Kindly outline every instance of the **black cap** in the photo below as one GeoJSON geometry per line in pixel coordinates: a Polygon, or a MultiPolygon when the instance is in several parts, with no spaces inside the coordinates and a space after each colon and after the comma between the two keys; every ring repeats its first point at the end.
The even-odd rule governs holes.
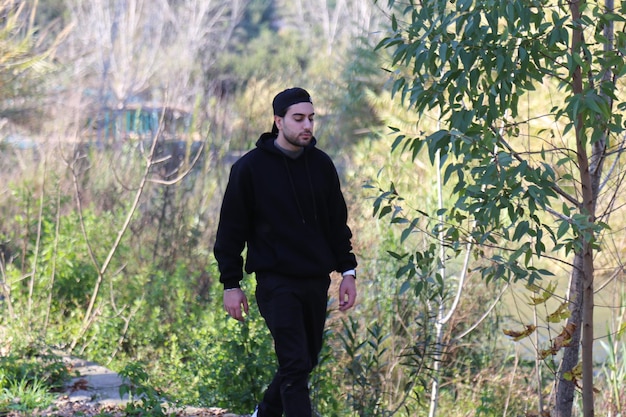
{"type": "Polygon", "coordinates": [[[273,101],[273,105],[274,115],[282,117],[286,114],[287,109],[292,105],[302,102],[307,102],[312,103],[312,99],[307,91],[303,89],[298,87],[287,89],[276,95],[273,101]]]}
{"type": "MultiPolygon", "coordinates": [[[[275,96],[272,103],[273,107],[274,115],[284,117],[289,107],[297,103],[306,102],[312,103],[312,99],[307,91],[298,87],[293,87],[285,90],[275,96]]],[[[272,133],[279,133],[275,123],[272,128],[272,133]]]]}

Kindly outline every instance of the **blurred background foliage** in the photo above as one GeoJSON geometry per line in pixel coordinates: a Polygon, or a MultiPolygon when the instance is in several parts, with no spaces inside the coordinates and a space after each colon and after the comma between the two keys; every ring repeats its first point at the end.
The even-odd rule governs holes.
{"type": "MultiPolygon", "coordinates": [[[[349,316],[337,312],[330,300],[327,341],[320,365],[311,379],[317,415],[412,416],[426,414],[434,348],[431,308],[427,294],[407,289],[393,254],[433,244],[424,236],[406,240],[393,225],[372,215],[377,192],[392,183],[407,196],[407,207],[436,211],[435,170],[428,162],[391,152],[393,138],[387,126],[392,125],[410,132],[417,130],[417,118],[389,97],[386,51],[374,49],[391,25],[383,3],[364,0],[115,0],[111,1],[43,0],[27,2],[0,0],[0,319],[0,354],[15,358],[45,347],[94,360],[119,371],[129,364],[143,364],[154,386],[163,388],[166,394],[187,404],[223,407],[239,413],[251,413],[274,369],[271,340],[254,306],[244,325],[227,319],[222,307],[222,293],[212,249],[221,198],[231,164],[271,127],[273,95],[295,84],[312,92],[317,114],[316,134],[320,146],[333,157],[341,176],[359,263],[359,304],[349,316]]],[[[444,340],[449,343],[442,373],[441,415],[503,415],[503,409],[520,416],[535,405],[532,354],[502,338],[502,324],[512,311],[501,306],[482,317],[501,290],[495,282],[486,287],[479,277],[470,277],[467,291],[444,340]],[[462,332],[482,318],[482,324],[461,341],[453,342],[453,332],[462,332]]],[[[243,283],[250,297],[254,291],[253,276],[243,283]]],[[[0,379],[8,387],[10,377],[0,379]]]]}

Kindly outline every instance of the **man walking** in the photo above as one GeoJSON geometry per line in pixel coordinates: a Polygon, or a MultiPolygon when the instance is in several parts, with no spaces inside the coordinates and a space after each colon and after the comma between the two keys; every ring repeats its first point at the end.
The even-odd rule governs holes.
{"type": "Polygon", "coordinates": [[[248,299],[240,287],[244,267],[243,250],[247,244],[245,271],[256,275],[256,298],[259,309],[273,337],[279,367],[252,417],[310,417],[312,412],[307,379],[317,363],[322,344],[331,271],[341,272],[343,276],[339,289],[339,309],[344,312],[354,306],[356,298],[355,269],[357,264],[351,245],[351,232],[347,224],[347,210],[335,166],[327,154],[317,148],[313,132],[315,114],[312,99],[307,91],[297,87],[282,91],[273,100],[274,122],[271,133],[262,133],[254,148],[233,164],[223,200],[214,251],[220,270],[220,280],[224,287],[224,308],[231,317],[241,321],[248,312],[248,299]]]}

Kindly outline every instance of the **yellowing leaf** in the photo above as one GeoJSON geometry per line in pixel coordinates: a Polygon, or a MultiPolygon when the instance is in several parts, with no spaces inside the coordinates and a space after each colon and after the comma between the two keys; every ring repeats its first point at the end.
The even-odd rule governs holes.
{"type": "Polygon", "coordinates": [[[540,351],[539,354],[539,359],[543,360],[547,358],[549,356],[554,355],[557,353],[551,348],[547,349],[545,349],[540,351]]]}
{"type": "Polygon", "coordinates": [[[573,375],[579,379],[582,378],[582,362],[579,362],[571,371],[573,375]]]}
{"type": "Polygon", "coordinates": [[[512,337],[514,341],[518,341],[529,336],[535,331],[536,327],[537,326],[530,324],[532,325],[526,325],[526,329],[521,331],[516,331],[505,329],[503,331],[505,335],[512,337]]]}
{"type": "Polygon", "coordinates": [[[526,412],[524,415],[524,417],[549,417],[551,416],[549,411],[548,410],[544,410],[539,414],[532,412],[526,412]]]}
{"type": "Polygon", "coordinates": [[[570,345],[572,336],[574,331],[576,327],[574,323],[568,323],[563,329],[559,335],[555,337],[550,348],[546,349],[540,351],[538,356],[542,360],[551,355],[556,355],[559,350],[570,345]]]}
{"type": "Polygon", "coordinates": [[[546,300],[541,297],[530,297],[529,305],[534,306],[541,304],[543,304],[546,300]]]}
{"type": "Polygon", "coordinates": [[[553,339],[553,349],[557,351],[564,347],[568,347],[571,343],[571,339],[575,330],[576,326],[574,323],[568,323],[563,329],[561,333],[553,339]]]}
{"type": "Polygon", "coordinates": [[[557,323],[561,321],[570,317],[571,313],[568,307],[568,302],[563,302],[554,312],[547,316],[547,321],[553,323],[557,323]]]}
{"type": "Polygon", "coordinates": [[[576,387],[581,388],[579,382],[582,378],[582,362],[579,362],[572,370],[564,373],[563,376],[565,380],[572,381],[575,385],[576,387]]]}
{"type": "MultiPolygon", "coordinates": [[[[564,373],[563,377],[567,380],[572,381],[578,389],[582,389],[582,385],[578,382],[582,380],[582,363],[579,362],[573,369],[569,372],[564,373]]],[[[592,386],[593,392],[597,394],[601,392],[598,388],[592,386]]]]}
{"type": "Polygon", "coordinates": [[[554,291],[556,288],[556,283],[550,283],[547,288],[543,290],[539,287],[533,284],[532,286],[527,286],[527,288],[537,294],[541,291],[541,294],[537,297],[530,296],[530,305],[536,305],[545,303],[549,299],[554,295],[554,291]]]}

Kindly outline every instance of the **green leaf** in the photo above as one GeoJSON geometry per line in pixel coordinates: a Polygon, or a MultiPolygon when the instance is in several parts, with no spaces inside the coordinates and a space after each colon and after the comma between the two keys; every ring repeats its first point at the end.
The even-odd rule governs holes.
{"type": "Polygon", "coordinates": [[[418,219],[413,219],[413,220],[410,225],[403,230],[401,236],[400,242],[403,243],[410,235],[414,230],[418,221],[418,219]]]}
{"type": "Polygon", "coordinates": [[[403,295],[405,293],[410,289],[411,285],[409,281],[404,281],[401,286],[399,290],[399,295],[403,295]]]}
{"type": "Polygon", "coordinates": [[[387,206],[382,207],[382,209],[381,209],[378,217],[381,218],[385,216],[391,212],[392,210],[391,206],[387,205],[387,206]]]}
{"type": "Polygon", "coordinates": [[[568,221],[561,221],[558,228],[557,233],[557,238],[560,239],[567,234],[570,229],[570,225],[568,221]]]}
{"type": "Polygon", "coordinates": [[[529,222],[525,220],[519,223],[518,224],[515,230],[512,240],[514,241],[518,241],[528,233],[529,227],[529,222]]]}

